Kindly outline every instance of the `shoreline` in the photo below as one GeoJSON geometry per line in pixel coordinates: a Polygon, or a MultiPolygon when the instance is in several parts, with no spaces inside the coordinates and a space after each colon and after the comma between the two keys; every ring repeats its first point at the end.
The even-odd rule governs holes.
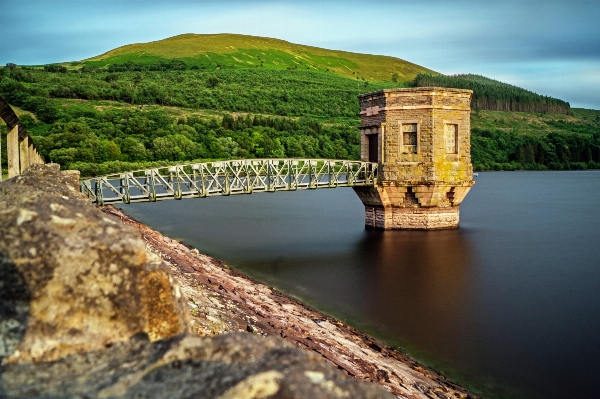
{"type": "Polygon", "coordinates": [[[380,341],[314,309],[298,300],[269,287],[242,273],[229,268],[224,262],[202,254],[198,250],[167,237],[130,217],[122,210],[109,205],[101,208],[103,212],[117,217],[125,224],[138,228],[149,251],[167,263],[187,300],[195,332],[202,336],[220,335],[228,332],[243,331],[263,335],[279,336],[299,347],[316,352],[351,377],[380,384],[396,396],[406,398],[479,398],[470,392],[380,341]]]}

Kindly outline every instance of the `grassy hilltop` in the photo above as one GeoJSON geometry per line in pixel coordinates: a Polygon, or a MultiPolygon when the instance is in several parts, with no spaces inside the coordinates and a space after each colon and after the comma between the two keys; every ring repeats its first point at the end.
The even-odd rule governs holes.
{"type": "Polygon", "coordinates": [[[433,72],[427,68],[393,57],[345,52],[295,44],[277,39],[235,34],[185,34],[161,40],[147,43],[131,44],[114,49],[96,57],[84,60],[85,65],[103,67],[112,64],[120,64],[130,62],[147,65],[174,60],[181,60],[189,66],[196,67],[200,69],[235,68],[249,69],[256,68],[282,70],[299,70],[331,73],[344,77],[379,82],[395,80],[399,83],[411,83],[418,73],[433,72]]]}

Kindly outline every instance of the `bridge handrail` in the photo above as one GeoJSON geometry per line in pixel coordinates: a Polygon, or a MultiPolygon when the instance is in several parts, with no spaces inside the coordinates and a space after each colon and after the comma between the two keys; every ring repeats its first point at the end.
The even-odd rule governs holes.
{"type": "Polygon", "coordinates": [[[266,159],[243,159],[223,161],[194,162],[111,174],[81,180],[81,191],[86,194],[91,201],[100,205],[117,202],[127,203],[189,197],[203,197],[217,195],[246,194],[257,192],[290,191],[300,189],[313,189],[326,187],[374,185],[376,181],[378,164],[352,160],[289,158],[270,158],[266,159]],[[111,197],[105,196],[106,191],[111,197]]]}
{"type": "Polygon", "coordinates": [[[201,162],[190,162],[172,165],[151,167],[123,172],[117,172],[95,177],[89,177],[81,180],[90,180],[102,178],[113,178],[128,173],[142,173],[151,170],[168,169],[184,167],[191,167],[194,165],[202,165],[217,164],[232,163],[230,164],[238,163],[241,165],[247,163],[270,161],[274,163],[277,161],[297,161],[298,163],[305,162],[314,162],[323,163],[330,162],[339,163],[341,162],[353,164],[361,164],[377,165],[377,163],[354,160],[331,159],[319,158],[252,158],[248,159],[220,160],[201,162]]]}

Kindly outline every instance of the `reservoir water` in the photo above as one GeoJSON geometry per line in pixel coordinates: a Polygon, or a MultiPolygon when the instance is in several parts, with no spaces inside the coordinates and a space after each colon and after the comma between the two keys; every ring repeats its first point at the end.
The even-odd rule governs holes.
{"type": "Polygon", "coordinates": [[[127,213],[167,235],[181,240],[276,288],[385,341],[485,397],[536,398],[591,398],[600,396],[600,171],[570,172],[480,172],[476,184],[461,206],[460,229],[444,231],[380,231],[364,229],[364,208],[351,188],[246,195],[126,205],[121,206],[127,213]]]}

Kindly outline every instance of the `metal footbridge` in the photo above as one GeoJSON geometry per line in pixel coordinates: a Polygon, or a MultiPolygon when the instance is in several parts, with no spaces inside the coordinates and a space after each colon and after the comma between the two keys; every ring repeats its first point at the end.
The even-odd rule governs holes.
{"type": "Polygon", "coordinates": [[[377,178],[378,164],[360,161],[317,159],[249,159],[185,164],[119,173],[81,180],[81,190],[91,201],[99,206],[114,203],[153,202],[170,199],[199,198],[222,195],[249,194],[260,192],[291,191],[303,189],[368,186],[375,185],[377,178]]]}

